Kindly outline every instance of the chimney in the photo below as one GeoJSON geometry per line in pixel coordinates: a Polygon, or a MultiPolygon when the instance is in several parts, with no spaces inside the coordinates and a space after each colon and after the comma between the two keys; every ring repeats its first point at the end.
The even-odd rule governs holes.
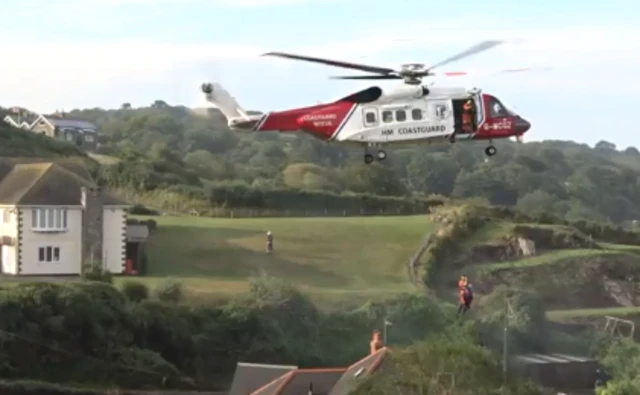
{"type": "Polygon", "coordinates": [[[103,208],[102,195],[99,187],[81,187],[81,203],[83,208],[82,227],[82,263],[84,269],[84,265],[98,263],[103,264],[103,258],[102,254],[103,248],[103,208]]]}
{"type": "Polygon", "coordinates": [[[380,333],[378,330],[374,330],[372,335],[372,339],[370,343],[370,354],[372,355],[384,347],[384,343],[380,338],[380,333]]]}

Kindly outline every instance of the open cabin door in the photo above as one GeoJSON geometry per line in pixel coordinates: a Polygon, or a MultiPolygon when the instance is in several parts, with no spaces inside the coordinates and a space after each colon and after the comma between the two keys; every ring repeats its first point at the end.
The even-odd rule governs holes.
{"type": "Polygon", "coordinates": [[[478,94],[466,99],[453,99],[452,102],[454,117],[454,126],[457,134],[466,134],[473,135],[478,131],[478,127],[482,122],[483,119],[482,104],[478,94]],[[466,102],[470,104],[470,109],[465,106],[466,102]]]}

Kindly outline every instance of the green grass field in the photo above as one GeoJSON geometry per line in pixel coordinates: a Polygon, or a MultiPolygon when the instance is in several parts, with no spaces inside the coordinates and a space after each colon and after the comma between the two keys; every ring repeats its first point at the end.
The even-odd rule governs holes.
{"type": "Polygon", "coordinates": [[[578,318],[594,318],[606,316],[612,316],[624,318],[625,317],[631,317],[635,316],[640,317],[640,307],[613,307],[609,308],[580,309],[566,310],[547,311],[547,318],[552,321],[563,322],[578,318]]]}
{"type": "Polygon", "coordinates": [[[551,265],[568,259],[584,257],[588,257],[602,255],[619,255],[624,252],[620,250],[609,250],[587,249],[568,249],[564,250],[557,250],[530,257],[523,258],[512,262],[499,262],[476,265],[477,269],[482,271],[489,272],[512,268],[516,268],[533,267],[543,265],[551,265]]]}
{"type": "Polygon", "coordinates": [[[248,277],[262,272],[286,279],[316,297],[331,302],[358,302],[363,300],[383,298],[401,292],[415,292],[408,280],[407,263],[418,247],[424,235],[436,227],[424,216],[406,216],[402,217],[305,218],[218,219],[198,217],[154,217],[160,226],[147,242],[148,274],[144,279],[152,284],[171,276],[181,281],[195,294],[230,295],[246,291],[248,277]],[[265,254],[265,232],[271,230],[274,236],[274,254],[265,254]]]}

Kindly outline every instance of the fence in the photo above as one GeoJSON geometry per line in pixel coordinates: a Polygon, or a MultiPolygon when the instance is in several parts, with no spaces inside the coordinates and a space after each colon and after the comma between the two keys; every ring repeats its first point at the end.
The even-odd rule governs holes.
{"type": "MultiPolygon", "coordinates": [[[[280,210],[258,209],[232,209],[214,208],[199,210],[195,209],[191,209],[186,212],[193,216],[198,216],[220,218],[248,218],[303,217],[313,218],[314,217],[352,217],[375,216],[391,216],[414,215],[426,214],[430,213],[429,207],[414,207],[410,209],[394,209],[390,210],[378,209],[338,210],[321,209],[319,210],[280,210]]],[[[174,213],[182,213],[178,210],[170,210],[174,213]]]]}

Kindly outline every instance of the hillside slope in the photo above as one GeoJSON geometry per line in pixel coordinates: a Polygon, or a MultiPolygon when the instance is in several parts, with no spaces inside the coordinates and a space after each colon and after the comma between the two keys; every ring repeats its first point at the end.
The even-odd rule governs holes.
{"type": "Polygon", "coordinates": [[[632,238],[640,240],[640,235],[604,227],[593,237],[586,236],[584,231],[570,225],[533,223],[527,218],[513,218],[496,210],[464,205],[449,205],[436,209],[431,216],[387,217],[224,219],[186,217],[158,217],[159,229],[148,242],[149,273],[153,281],[169,276],[183,279],[191,291],[201,294],[232,294],[245,292],[249,275],[264,272],[287,280],[322,298],[349,304],[394,293],[419,291],[410,282],[409,261],[429,232],[435,235],[421,259],[421,271],[416,275],[444,300],[456,303],[456,279],[463,273],[471,278],[481,299],[503,285],[535,291],[549,311],[619,308],[632,309],[640,303],[640,246],[628,245],[632,238]],[[264,237],[267,230],[274,231],[276,253],[271,255],[264,254],[264,237]],[[519,237],[534,241],[534,256],[523,256],[518,246],[519,237]]]}
{"type": "Polygon", "coordinates": [[[633,313],[640,305],[640,235],[618,229],[580,223],[572,224],[544,224],[532,222],[529,218],[500,209],[469,206],[450,206],[437,209],[431,220],[440,223],[439,232],[423,258],[424,280],[444,298],[455,298],[457,278],[462,274],[471,278],[480,299],[502,285],[534,292],[540,297],[547,310],[557,312],[551,317],[556,318],[568,315],[575,310],[587,312],[604,314],[608,311],[633,313]]]}

